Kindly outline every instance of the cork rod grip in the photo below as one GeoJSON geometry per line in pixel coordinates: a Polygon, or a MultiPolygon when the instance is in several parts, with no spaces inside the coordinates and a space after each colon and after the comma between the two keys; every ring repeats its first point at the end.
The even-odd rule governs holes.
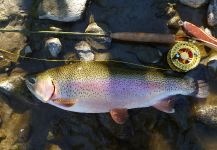
{"type": "Polygon", "coordinates": [[[118,33],[111,33],[110,37],[115,40],[125,41],[136,42],[143,42],[154,43],[171,44],[175,42],[176,38],[176,36],[172,34],[165,34],[151,33],[135,32],[118,32],[120,33],[116,32],[118,33]]]}

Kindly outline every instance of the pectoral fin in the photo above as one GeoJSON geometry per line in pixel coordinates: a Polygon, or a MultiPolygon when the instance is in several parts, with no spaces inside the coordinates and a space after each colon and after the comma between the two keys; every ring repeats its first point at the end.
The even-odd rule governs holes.
{"type": "Polygon", "coordinates": [[[114,109],[110,111],[111,116],[114,121],[118,124],[124,124],[127,119],[129,115],[128,114],[128,110],[126,109],[114,109]]]}
{"type": "Polygon", "coordinates": [[[56,99],[52,100],[53,102],[61,106],[68,107],[69,107],[73,106],[76,102],[76,100],[72,99],[66,99],[62,98],[60,99],[56,99]]]}
{"type": "Polygon", "coordinates": [[[152,106],[155,108],[161,111],[168,113],[174,113],[175,111],[175,109],[173,107],[173,101],[170,99],[166,99],[168,100],[163,100],[160,102],[152,106]]]}

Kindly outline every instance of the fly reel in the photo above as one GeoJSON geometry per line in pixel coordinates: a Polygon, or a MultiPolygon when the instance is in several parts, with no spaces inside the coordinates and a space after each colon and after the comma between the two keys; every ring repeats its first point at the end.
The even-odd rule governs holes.
{"type": "Polygon", "coordinates": [[[199,63],[201,58],[200,51],[197,46],[189,42],[181,41],[182,42],[177,42],[168,53],[167,56],[167,60],[170,67],[174,70],[178,72],[186,72],[195,68],[199,63]]]}

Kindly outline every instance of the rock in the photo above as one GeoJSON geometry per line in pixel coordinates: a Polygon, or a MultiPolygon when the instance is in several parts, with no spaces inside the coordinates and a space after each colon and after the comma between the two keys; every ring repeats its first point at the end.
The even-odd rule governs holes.
{"type": "Polygon", "coordinates": [[[162,55],[161,51],[155,48],[150,47],[147,47],[143,48],[139,48],[136,50],[135,51],[136,55],[140,62],[141,61],[143,63],[157,63],[162,59],[162,55]]]}
{"type": "Polygon", "coordinates": [[[22,128],[20,130],[18,134],[18,137],[16,142],[19,143],[23,143],[28,142],[29,138],[31,134],[31,129],[29,125],[27,125],[22,128]]]}
{"type": "Polygon", "coordinates": [[[169,15],[170,17],[170,18],[168,22],[167,23],[168,27],[175,28],[179,29],[178,28],[180,27],[179,22],[181,19],[181,18],[178,12],[177,13],[175,6],[176,8],[176,4],[171,4],[169,3],[166,9],[168,17],[169,15]]]}
{"type": "Polygon", "coordinates": [[[40,4],[38,9],[39,19],[49,19],[57,21],[68,22],[76,21],[80,19],[85,9],[86,1],[88,0],[54,0],[56,1],[50,0],[43,0],[40,4]]]}
{"type": "Polygon", "coordinates": [[[87,42],[83,41],[80,42],[75,45],[75,48],[79,57],[80,60],[85,61],[90,61],[94,60],[94,55],[89,44],[87,42]]]}
{"type": "Polygon", "coordinates": [[[59,31],[57,32],[62,31],[62,29],[54,26],[49,27],[49,30],[54,31],[59,31]]]}
{"type": "Polygon", "coordinates": [[[24,55],[27,55],[32,53],[32,51],[31,47],[27,45],[24,49],[24,55]]]}
{"type": "Polygon", "coordinates": [[[179,0],[180,2],[181,3],[188,6],[195,8],[196,8],[200,7],[209,1],[207,0],[179,0]]]}
{"type": "Polygon", "coordinates": [[[50,131],[49,131],[47,136],[47,140],[50,140],[48,141],[55,139],[54,134],[50,131]]]}
{"type": "Polygon", "coordinates": [[[207,21],[210,26],[215,26],[217,23],[217,0],[212,0],[210,3],[208,8],[207,21]]]}
{"type": "Polygon", "coordinates": [[[79,60],[79,59],[76,53],[71,52],[69,53],[68,53],[64,55],[64,59],[68,61],[65,61],[65,64],[70,64],[74,63],[74,62],[79,60]]]}
{"type": "Polygon", "coordinates": [[[172,149],[170,144],[169,143],[162,134],[158,133],[159,132],[155,132],[153,133],[152,133],[149,142],[150,140],[149,144],[149,148],[152,150],[162,150],[162,149],[166,150],[170,150],[172,149]]]}
{"type": "MultiPolygon", "coordinates": [[[[206,100],[202,100],[198,101],[193,105],[192,110],[194,116],[196,120],[205,124],[210,127],[217,127],[217,104],[216,97],[217,99],[216,88],[217,90],[216,78],[212,77],[211,82],[209,82],[209,91],[210,91],[209,95],[206,100]]],[[[215,75],[216,77],[216,74],[215,75]]]]}
{"type": "Polygon", "coordinates": [[[50,144],[46,146],[45,150],[63,150],[57,145],[54,144],[50,144]]]}
{"type": "MultiPolygon", "coordinates": [[[[86,40],[92,48],[97,49],[95,50],[109,49],[111,44],[111,38],[109,37],[101,37],[93,36],[91,37],[86,37],[86,40]]],[[[109,34],[110,31],[109,31],[107,26],[104,24],[102,24],[94,22],[92,23],[90,23],[87,28],[86,27],[85,33],[96,33],[105,35],[109,34]]]]}
{"type": "Polygon", "coordinates": [[[22,143],[17,142],[20,140],[20,133],[21,129],[22,129],[29,125],[30,113],[31,112],[19,113],[15,113],[1,98],[0,103],[0,114],[2,117],[3,122],[2,126],[0,130],[0,138],[1,140],[0,149],[4,150],[15,149],[20,149],[20,147],[26,147],[27,141],[22,141],[22,143]]]}
{"type": "Polygon", "coordinates": [[[111,60],[112,58],[111,53],[107,53],[106,52],[102,53],[96,53],[95,55],[95,59],[96,61],[100,61],[111,60]]]}
{"type": "MultiPolygon", "coordinates": [[[[0,49],[2,49],[6,51],[10,52],[10,53],[6,53],[2,51],[0,51],[0,53],[2,60],[0,62],[0,68],[3,68],[8,66],[12,63],[11,62],[17,63],[19,56],[20,53],[23,48],[24,50],[24,48],[26,44],[26,37],[20,33],[0,33],[1,40],[0,41],[0,49]],[[13,54],[10,54],[11,52],[13,54]]],[[[5,28],[11,28],[9,26],[5,28]]]]}
{"type": "Polygon", "coordinates": [[[217,79],[217,60],[213,60],[211,61],[207,64],[209,76],[214,79],[217,79]]]}
{"type": "Polygon", "coordinates": [[[32,95],[29,91],[24,81],[24,78],[26,75],[28,73],[19,68],[14,68],[10,73],[10,75],[7,74],[9,73],[0,74],[0,93],[2,93],[6,96],[9,97],[9,101],[13,101],[12,102],[11,108],[14,105],[15,109],[20,108],[17,106],[22,106],[21,109],[26,110],[28,106],[24,105],[23,106],[23,102],[27,104],[32,104],[31,98],[32,100],[32,95]]]}
{"type": "Polygon", "coordinates": [[[60,40],[57,38],[51,38],[46,41],[45,46],[49,51],[52,57],[58,57],[58,56],[61,51],[62,46],[60,40]]]}
{"type": "Polygon", "coordinates": [[[206,33],[211,36],[212,36],[212,33],[210,29],[208,28],[206,28],[204,29],[205,33],[206,33]]]}

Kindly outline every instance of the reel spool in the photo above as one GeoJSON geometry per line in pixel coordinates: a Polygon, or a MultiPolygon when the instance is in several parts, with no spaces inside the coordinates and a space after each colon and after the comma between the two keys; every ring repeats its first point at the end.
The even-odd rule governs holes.
{"type": "Polygon", "coordinates": [[[181,72],[186,72],[193,69],[198,66],[199,63],[201,58],[200,51],[197,46],[189,42],[181,41],[182,42],[177,42],[168,53],[167,56],[167,60],[169,65],[174,71],[181,72]]]}

